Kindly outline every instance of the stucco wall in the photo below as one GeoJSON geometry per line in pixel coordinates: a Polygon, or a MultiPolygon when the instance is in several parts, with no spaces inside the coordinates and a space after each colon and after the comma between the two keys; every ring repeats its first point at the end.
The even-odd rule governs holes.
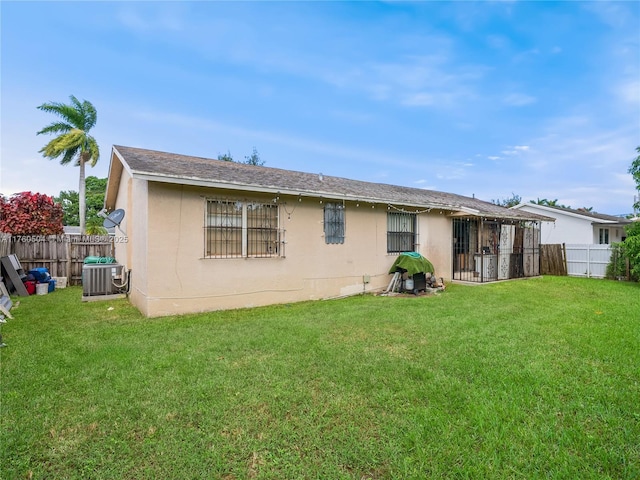
{"type": "Polygon", "coordinates": [[[609,244],[621,242],[623,237],[627,238],[624,228],[615,226],[599,225],[595,225],[593,228],[593,244],[600,244],[599,233],[599,229],[609,229],[609,244]]]}
{"type": "Polygon", "coordinates": [[[148,195],[146,181],[134,179],[123,169],[121,175],[115,207],[125,209],[125,216],[122,222],[114,240],[116,261],[126,269],[131,271],[129,297],[130,301],[145,315],[149,315],[148,308],[147,264],[148,256],[146,252],[147,246],[148,217],[147,213],[148,195]]]}
{"type": "MultiPolygon", "coordinates": [[[[284,257],[264,258],[204,258],[204,222],[206,198],[230,198],[273,202],[274,196],[248,196],[241,193],[133,180],[130,196],[135,202],[135,211],[128,218],[133,243],[131,264],[133,268],[131,301],[147,315],[154,316],[320,299],[380,290],[386,287],[390,279],[388,271],[397,256],[386,254],[387,207],[379,205],[346,203],[345,244],[326,244],[323,231],[323,206],[319,199],[277,198],[280,209],[280,227],[285,230],[286,243],[284,257]]],[[[436,274],[448,280],[450,276],[451,220],[438,211],[419,214],[419,251],[434,264],[436,274]]]]}
{"type": "Polygon", "coordinates": [[[559,211],[551,211],[548,209],[540,209],[535,206],[523,205],[520,209],[524,211],[546,215],[557,218],[555,222],[541,222],[541,244],[557,244],[561,243],[572,244],[599,244],[599,230],[602,228],[609,230],[609,243],[620,242],[625,234],[623,228],[618,226],[598,225],[594,225],[592,220],[559,211]]]}
{"type": "Polygon", "coordinates": [[[419,247],[417,250],[434,265],[435,273],[437,277],[441,277],[447,281],[451,281],[452,259],[452,220],[443,211],[435,211],[418,215],[419,223],[419,247]]]}
{"type": "Polygon", "coordinates": [[[115,234],[115,257],[118,263],[122,265],[131,265],[130,238],[127,234],[131,218],[133,214],[132,207],[131,189],[132,181],[131,177],[127,172],[123,170],[120,176],[116,201],[113,209],[125,209],[125,215],[120,225],[120,229],[116,229],[115,234]]]}
{"type": "Polygon", "coordinates": [[[557,244],[564,243],[585,244],[592,243],[593,233],[593,227],[590,221],[585,221],[585,219],[567,215],[557,212],[551,212],[539,209],[534,206],[523,205],[520,209],[527,212],[540,214],[556,218],[556,222],[541,222],[541,244],[557,244]]]}

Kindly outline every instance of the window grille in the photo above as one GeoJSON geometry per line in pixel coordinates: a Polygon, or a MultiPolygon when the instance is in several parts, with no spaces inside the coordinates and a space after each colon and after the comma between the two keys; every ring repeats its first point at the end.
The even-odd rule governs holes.
{"type": "Polygon", "coordinates": [[[205,224],[205,257],[222,258],[265,257],[278,256],[280,252],[280,233],[278,229],[278,205],[230,200],[207,200],[205,224]]]}
{"type": "Polygon", "coordinates": [[[325,244],[343,244],[345,236],[345,214],[344,205],[336,203],[326,203],[324,207],[324,224],[325,244]]]}
{"type": "Polygon", "coordinates": [[[278,206],[273,204],[250,203],[246,205],[247,219],[247,255],[251,257],[268,257],[278,254],[278,206]]]}
{"type": "Polygon", "coordinates": [[[387,253],[398,253],[414,251],[416,243],[416,214],[401,212],[388,212],[387,217],[387,253]]]}

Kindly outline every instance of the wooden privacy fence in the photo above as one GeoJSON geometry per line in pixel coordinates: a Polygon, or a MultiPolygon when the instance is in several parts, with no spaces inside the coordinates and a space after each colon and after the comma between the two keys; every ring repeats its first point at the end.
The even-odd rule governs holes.
{"type": "Polygon", "coordinates": [[[82,269],[85,256],[114,256],[113,243],[109,235],[72,235],[30,236],[9,236],[7,240],[3,235],[0,239],[0,252],[2,256],[13,254],[17,256],[25,272],[35,268],[46,267],[52,277],[66,277],[68,285],[79,285],[82,281],[82,269]]]}
{"type": "Polygon", "coordinates": [[[12,238],[11,234],[5,233],[0,233],[0,257],[6,256],[10,254],[11,252],[11,238],[12,238]]]}
{"type": "Polygon", "coordinates": [[[541,274],[556,275],[565,275],[592,278],[605,278],[607,267],[611,261],[612,249],[611,245],[603,244],[543,244],[541,247],[541,274]]]}
{"type": "Polygon", "coordinates": [[[543,275],[567,276],[566,252],[564,244],[540,244],[541,259],[540,272],[543,275]]]}

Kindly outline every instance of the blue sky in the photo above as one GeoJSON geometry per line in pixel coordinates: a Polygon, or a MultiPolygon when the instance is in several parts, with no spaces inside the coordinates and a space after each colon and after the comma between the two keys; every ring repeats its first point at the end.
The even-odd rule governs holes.
{"type": "Polygon", "coordinates": [[[1,192],[6,195],[25,189],[54,195],[65,189],[78,190],[77,169],[42,158],[38,151],[49,139],[35,133],[55,118],[35,108],[48,101],[68,102],[69,94],[92,102],[98,111],[98,123],[92,132],[101,146],[101,161],[87,175],[107,176],[111,146],[117,144],[208,157],[228,152],[239,161],[256,149],[267,166],[450,192],[490,200],[520,195],[524,201],[546,198],[574,207],[593,207],[595,211],[612,214],[630,213],[637,190],[627,171],[640,144],[640,2],[19,2],[1,1],[1,192]]]}

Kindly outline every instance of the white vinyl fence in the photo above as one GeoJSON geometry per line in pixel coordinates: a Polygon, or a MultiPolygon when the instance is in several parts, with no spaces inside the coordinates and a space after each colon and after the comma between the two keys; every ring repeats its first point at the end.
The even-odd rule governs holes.
{"type": "Polygon", "coordinates": [[[594,278],[604,278],[606,274],[606,268],[610,261],[612,250],[611,245],[587,244],[566,244],[566,252],[567,274],[571,276],[594,278]]]}

